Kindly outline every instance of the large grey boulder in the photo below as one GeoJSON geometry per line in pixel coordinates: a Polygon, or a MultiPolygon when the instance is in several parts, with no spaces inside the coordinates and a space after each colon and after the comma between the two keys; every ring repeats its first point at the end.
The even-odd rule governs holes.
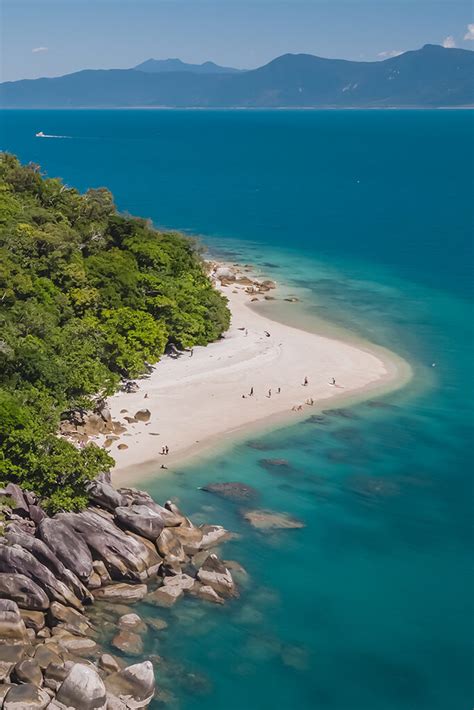
{"type": "Polygon", "coordinates": [[[17,645],[28,644],[28,636],[25,624],[21,617],[19,609],[16,603],[10,600],[4,599],[0,599],[0,647],[5,646],[9,647],[17,645]]]}
{"type": "Polygon", "coordinates": [[[49,606],[50,602],[48,597],[41,587],[40,587],[31,579],[22,574],[12,573],[0,573],[0,598],[4,598],[9,599],[17,603],[20,608],[34,610],[46,610],[49,606]]]}
{"type": "Polygon", "coordinates": [[[174,534],[173,528],[164,528],[161,533],[156,542],[157,549],[166,562],[172,564],[181,564],[185,562],[186,558],[182,543],[174,534]]]}
{"type": "Polygon", "coordinates": [[[93,562],[91,553],[85,542],[78,536],[72,528],[65,523],[55,518],[46,518],[38,525],[38,533],[40,538],[44,541],[66,568],[72,571],[82,582],[86,582],[89,578],[93,571],[92,566],[93,562]]]}
{"type": "Polygon", "coordinates": [[[72,668],[61,685],[56,697],[57,701],[75,710],[106,710],[107,705],[106,692],[105,686],[96,669],[90,665],[86,665],[81,663],[75,663],[72,668]]]}
{"type": "Polygon", "coordinates": [[[67,585],[80,601],[85,602],[92,601],[90,593],[71,570],[67,569],[50,548],[40,539],[34,538],[15,528],[9,528],[5,536],[9,543],[13,545],[18,545],[27,550],[40,562],[44,565],[60,580],[67,585]]]}
{"type": "Polygon", "coordinates": [[[201,528],[193,526],[188,527],[182,526],[174,528],[172,532],[175,538],[177,538],[181,543],[186,554],[193,555],[200,551],[202,549],[203,539],[204,536],[201,528]]]}
{"type": "Polygon", "coordinates": [[[200,528],[203,534],[201,545],[201,549],[205,550],[213,547],[223,542],[231,537],[231,534],[226,529],[221,526],[211,525],[201,525],[200,528]]]}
{"type": "Polygon", "coordinates": [[[117,507],[125,505],[121,494],[108,482],[96,479],[88,484],[87,488],[91,501],[97,505],[102,507],[113,512],[117,507]]]}
{"type": "Polygon", "coordinates": [[[14,513],[27,517],[29,512],[28,504],[26,500],[23,492],[21,488],[17,485],[13,483],[8,483],[8,484],[2,492],[2,493],[10,498],[12,502],[12,509],[14,513]]]}
{"type": "Polygon", "coordinates": [[[38,663],[33,659],[25,659],[16,664],[14,671],[14,677],[17,682],[22,683],[30,683],[40,688],[43,684],[43,677],[41,669],[38,663]]]}
{"type": "Polygon", "coordinates": [[[115,518],[120,525],[150,540],[155,541],[159,536],[164,527],[164,522],[160,513],[145,505],[132,504],[131,506],[125,507],[117,507],[115,510],[115,518]]]}
{"type": "Polygon", "coordinates": [[[135,489],[121,488],[119,491],[125,504],[130,505],[144,505],[160,515],[164,523],[165,527],[174,527],[182,524],[185,519],[181,512],[179,515],[156,503],[148,493],[135,489]]]}
{"type": "Polygon", "coordinates": [[[3,710],[44,710],[49,704],[51,700],[50,696],[42,689],[32,684],[15,685],[10,689],[5,698],[3,705],[3,710]]]}
{"type": "Polygon", "coordinates": [[[145,662],[129,666],[122,670],[109,676],[105,680],[105,685],[108,693],[124,703],[126,708],[132,710],[136,710],[147,707],[153,698],[155,690],[155,681],[153,667],[150,661],[145,662]]]}
{"type": "Polygon", "coordinates": [[[45,591],[50,600],[54,600],[81,609],[81,602],[63,582],[55,577],[53,573],[44,565],[37,560],[31,553],[18,545],[14,545],[0,544],[0,572],[15,573],[23,574],[31,579],[45,591]]]}
{"type": "Polygon", "coordinates": [[[57,602],[52,602],[48,614],[50,626],[61,625],[62,628],[74,634],[81,636],[85,636],[91,631],[91,624],[85,616],[76,610],[65,606],[57,602]]]}
{"type": "Polygon", "coordinates": [[[111,520],[95,511],[86,510],[80,513],[60,513],[57,518],[71,527],[85,542],[91,550],[95,558],[102,559],[112,579],[122,578],[140,581],[156,573],[161,563],[160,559],[156,552],[142,542],[119,529],[111,520]]]}

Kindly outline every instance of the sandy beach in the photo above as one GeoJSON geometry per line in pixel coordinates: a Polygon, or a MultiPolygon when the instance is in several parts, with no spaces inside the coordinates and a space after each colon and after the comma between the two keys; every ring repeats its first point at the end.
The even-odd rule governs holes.
{"type": "Polygon", "coordinates": [[[409,367],[398,357],[378,348],[354,344],[279,323],[258,312],[257,296],[249,292],[247,274],[237,270],[237,274],[245,283],[227,283],[227,278],[216,278],[216,285],[228,298],[232,316],[231,327],[222,339],[205,347],[194,347],[193,353],[185,352],[178,358],[165,357],[156,365],[148,378],[139,380],[139,390],[133,393],[119,392],[108,400],[113,419],[124,423],[128,429],[109,448],[116,461],[112,479],[117,484],[130,483],[151,473],[156,475],[163,464],[170,470],[185,459],[234,439],[238,432],[256,432],[270,426],[292,421],[350,398],[376,393],[397,387],[409,378],[409,367]],[[128,423],[124,420],[145,407],[151,414],[149,421],[128,423]],[[168,456],[160,453],[165,445],[169,448],[168,456]]]}

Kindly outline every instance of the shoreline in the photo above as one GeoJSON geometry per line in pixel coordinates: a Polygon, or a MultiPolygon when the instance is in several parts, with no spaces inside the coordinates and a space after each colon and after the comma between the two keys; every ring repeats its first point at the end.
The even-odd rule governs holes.
{"type": "Polygon", "coordinates": [[[228,297],[232,316],[230,328],[221,340],[182,354],[179,358],[165,357],[156,365],[148,378],[140,379],[138,391],[133,393],[118,392],[107,401],[113,418],[124,423],[127,431],[111,442],[109,437],[101,435],[96,443],[103,445],[108,437],[108,449],[117,462],[111,474],[114,485],[134,484],[160,472],[172,472],[175,467],[228,446],[251,431],[260,433],[291,424],[327,407],[360,401],[372,394],[380,395],[401,388],[411,378],[411,369],[408,363],[392,352],[369,343],[331,336],[320,332],[316,333],[272,319],[267,310],[279,302],[273,294],[278,293],[275,283],[255,278],[253,268],[213,262],[213,277],[216,287],[228,297]],[[134,414],[141,409],[149,409],[149,421],[134,421],[134,414]],[[267,307],[264,315],[258,311],[258,306],[264,303],[267,307]],[[163,446],[169,446],[169,455],[160,454],[163,446]],[[332,376],[336,379],[336,387],[330,384],[332,376]],[[248,396],[252,386],[255,394],[248,396]],[[305,376],[310,381],[303,385],[305,376]]]}

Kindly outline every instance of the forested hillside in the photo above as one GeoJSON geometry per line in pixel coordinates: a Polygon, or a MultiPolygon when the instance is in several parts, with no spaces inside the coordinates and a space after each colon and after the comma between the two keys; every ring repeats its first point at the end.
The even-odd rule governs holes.
{"type": "Polygon", "coordinates": [[[110,192],[105,189],[92,189],[83,194],[64,185],[59,179],[44,178],[37,165],[22,166],[14,156],[5,153],[0,156],[0,482],[13,481],[41,495],[50,510],[79,508],[87,502],[85,483],[113,464],[112,458],[93,444],[80,449],[56,435],[62,413],[78,407],[89,408],[94,398],[110,394],[118,387],[121,377],[135,377],[146,371],[147,363],[157,362],[170,342],[181,348],[205,344],[218,338],[230,323],[225,298],[213,289],[194,242],[180,234],[156,231],[147,221],[118,215],[110,192]]]}

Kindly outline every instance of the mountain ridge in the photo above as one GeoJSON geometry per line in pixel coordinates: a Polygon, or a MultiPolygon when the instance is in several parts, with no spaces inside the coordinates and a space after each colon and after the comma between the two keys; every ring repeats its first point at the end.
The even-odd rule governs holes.
{"type": "Polygon", "coordinates": [[[239,73],[244,70],[230,67],[226,67],[219,65],[212,61],[208,61],[198,64],[186,63],[177,58],[157,59],[151,58],[133,67],[134,71],[139,71],[151,73],[188,72],[199,74],[232,74],[239,73]]]}
{"type": "Polygon", "coordinates": [[[339,59],[330,59],[307,54],[285,54],[256,69],[231,73],[221,72],[161,71],[155,72],[130,69],[84,70],[59,77],[0,83],[1,104],[5,108],[107,108],[130,107],[222,108],[372,108],[397,107],[449,107],[474,105],[474,52],[461,49],[448,49],[435,45],[426,45],[421,49],[406,52],[398,56],[375,62],[357,62],[339,59]]]}

